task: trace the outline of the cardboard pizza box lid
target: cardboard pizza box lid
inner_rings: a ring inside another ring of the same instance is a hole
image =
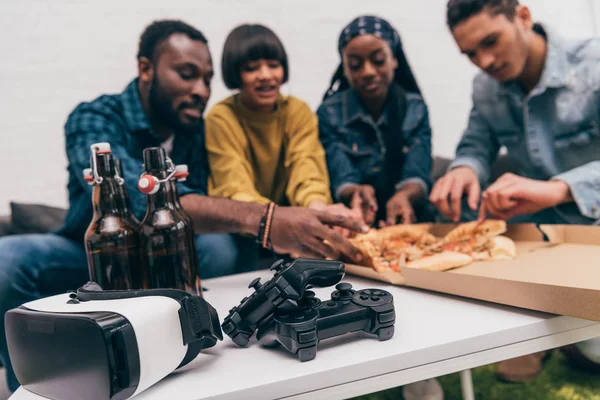
[[[369,268],[347,265],[347,272],[397,285],[404,285],[508,305],[552,313],[600,321],[600,256],[600,227],[583,226],[543,225],[538,228],[534,225],[509,225],[507,235],[515,241],[517,248],[517,259],[509,261],[476,262],[464,267],[444,272],[429,271],[409,268],[402,268],[401,272],[390,272],[382,275]],[[452,225],[431,224],[432,234],[441,235],[451,229]]]

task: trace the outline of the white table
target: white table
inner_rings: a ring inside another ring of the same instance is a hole
[[[600,323],[568,317],[552,315],[390,285],[349,277],[344,280],[352,283],[355,288],[379,287],[393,293],[397,318],[394,338],[380,343],[376,338],[360,333],[330,339],[319,344],[316,360],[302,363],[283,349],[263,349],[254,340],[248,348],[238,348],[228,337],[213,348],[206,350],[187,366],[137,396],[138,400],[211,399],[341,399],[378,391],[463,370],[463,386],[469,398],[469,369],[475,367],[600,336]],[[221,320],[227,315],[229,309],[252,291],[247,286],[257,272],[204,281],[209,291],[204,296],[218,310]],[[12,396],[11,400],[40,399],[21,388]],[[318,298],[328,299],[333,288],[315,289]],[[270,271],[261,271],[263,282],[271,276]]]

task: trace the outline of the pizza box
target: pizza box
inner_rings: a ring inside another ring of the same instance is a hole
[[[386,282],[396,285],[402,285],[545,312],[576,317],[600,322],[600,227],[568,225],[557,225],[509,224],[505,235],[514,240],[517,248],[517,256],[515,260],[476,262],[450,271],[440,272],[403,267],[400,272],[379,273],[368,267],[346,264],[347,273]],[[455,226],[451,224],[430,224],[430,233],[441,237]]]

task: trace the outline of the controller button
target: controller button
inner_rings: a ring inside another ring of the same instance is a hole
[[[364,294],[360,296],[360,299],[363,300],[368,300],[369,298],[369,296],[368,295],[364,295]]]
[[[370,297],[371,300],[375,302],[377,302],[381,299],[379,298],[381,297],[374,296]]]
[[[275,270],[279,270],[283,264],[285,260],[281,259],[279,261],[278,259],[275,263],[274,262],[270,268],[271,271]]]
[[[337,304],[333,301],[329,301],[325,304],[328,306],[334,306]]]
[[[254,288],[255,291],[258,291],[262,285],[260,283],[260,278],[256,278],[249,284],[248,288]]]
[[[306,332],[298,334],[298,341],[303,344],[315,341],[317,338],[316,331],[309,331],[311,332]]]
[[[340,291],[347,291],[352,289],[352,285],[351,284],[346,282],[341,282],[343,283],[338,283],[335,288]]]
[[[395,312],[393,311],[390,311],[383,313],[378,316],[378,319],[380,323],[386,323],[393,322],[395,319]]]

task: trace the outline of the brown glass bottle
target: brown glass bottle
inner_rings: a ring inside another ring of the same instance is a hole
[[[133,213],[131,209],[131,205],[129,195],[125,184],[118,184],[118,192],[120,197],[122,201],[120,206],[124,216],[131,224],[136,226],[138,230],[140,226],[140,222]],[[119,158],[113,157],[116,171],[117,175],[124,180],[125,178],[122,168],[121,160]]]
[[[140,239],[139,230],[125,219],[121,208],[123,200],[120,194],[119,185],[115,178],[115,166],[110,150],[95,154],[98,180],[93,176],[93,186],[92,201],[94,209],[94,215],[85,235],[85,244],[88,260],[90,279],[98,284],[105,290],[122,290],[143,288],[144,274],[139,254]]]
[[[198,290],[198,295],[202,294],[201,288],[200,271],[199,260],[196,245],[194,224],[192,219],[183,208],[180,201],[177,186],[177,182],[184,182],[188,174],[187,165],[178,165],[176,168],[176,172],[170,183],[172,187],[172,192],[173,196],[172,199],[176,209],[184,221],[186,227],[190,264],[192,264],[192,271],[196,271],[197,286]]]
[[[163,148],[158,147],[145,149],[143,155],[146,174],[140,180],[139,188],[147,194],[147,212],[141,224],[143,254],[146,258],[150,288],[170,288],[183,290],[194,295],[201,295],[197,268],[190,255],[190,246],[189,237],[191,228],[178,211],[174,199],[173,182],[166,180],[168,175],[168,167],[166,154]]]

